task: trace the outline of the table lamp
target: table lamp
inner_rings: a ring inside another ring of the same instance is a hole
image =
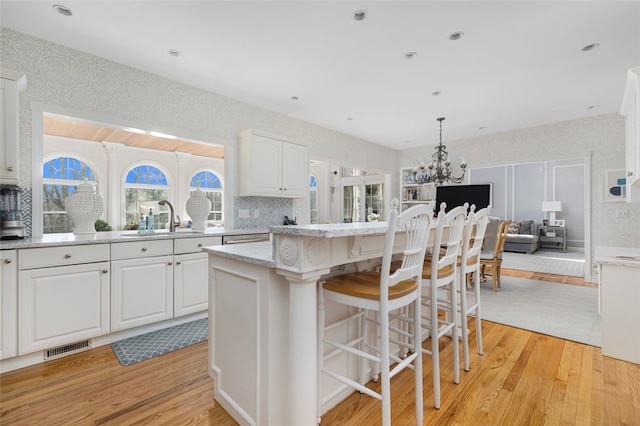
[[[556,219],[556,212],[562,211],[562,203],[559,201],[542,201],[542,210],[545,212],[549,212],[549,225],[554,227]]]

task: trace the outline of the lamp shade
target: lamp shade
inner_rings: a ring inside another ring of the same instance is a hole
[[[562,203],[559,201],[543,201],[542,204],[542,210],[546,212],[558,212],[562,211]]]

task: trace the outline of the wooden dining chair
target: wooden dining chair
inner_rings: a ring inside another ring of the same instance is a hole
[[[505,220],[500,222],[495,245],[493,248],[486,248],[482,250],[480,257],[480,273],[483,280],[486,282],[487,268],[491,268],[492,286],[494,293],[500,286],[500,276],[503,253],[509,226],[511,222],[510,220]]]

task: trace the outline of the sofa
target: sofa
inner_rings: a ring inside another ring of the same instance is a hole
[[[503,251],[525,253],[533,253],[539,248],[539,231],[541,224],[536,223],[532,220],[525,220],[523,221],[512,221],[509,227]]]

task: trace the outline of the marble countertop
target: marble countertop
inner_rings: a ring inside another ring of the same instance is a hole
[[[640,268],[640,248],[610,247],[597,246],[595,250],[594,262],[600,264],[605,264]]]
[[[387,222],[361,222],[357,223],[342,223],[326,224],[304,225],[274,226],[269,227],[270,231],[274,234],[327,238],[351,236],[374,235],[384,234],[387,229]]]
[[[176,232],[169,232],[165,230],[156,231],[154,234],[140,235],[135,231],[121,231],[99,232],[87,235],[76,235],[72,233],[48,234],[38,238],[30,238],[11,240],[0,240],[0,250],[11,249],[60,246],[135,241],[205,237],[239,235],[245,235],[265,233],[269,233],[269,229],[228,229],[220,227],[212,227],[200,232],[188,230],[180,230]]]
[[[385,233],[387,229],[387,222],[371,222],[367,223],[346,223],[326,224],[304,225],[270,226],[269,231],[275,235],[287,235],[320,238],[334,238],[354,236],[373,235],[381,235]],[[233,259],[268,267],[275,267],[273,242],[259,242],[253,243],[208,247],[203,248],[203,251],[222,257]]]
[[[275,267],[275,263],[273,253],[273,243],[270,241],[260,242],[218,246],[204,247],[202,251],[222,257],[238,260],[245,262],[267,267]]]

